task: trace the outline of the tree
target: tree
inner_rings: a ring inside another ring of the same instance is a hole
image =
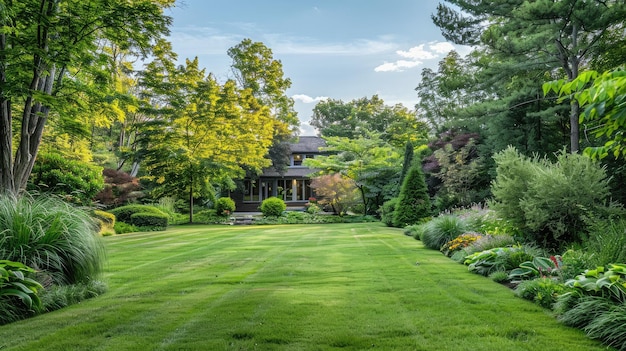
[[[397,193],[398,177],[400,173],[401,157],[395,149],[381,139],[380,134],[371,133],[366,137],[360,137],[353,139],[342,137],[324,137],[328,146],[323,150],[332,154],[325,156],[321,156],[311,159],[305,159],[304,164],[309,167],[320,169],[317,175],[340,173],[354,182],[360,194],[365,214],[375,214],[377,209],[385,201],[391,198]]]
[[[16,193],[25,187],[35,161],[46,124],[49,118],[72,118],[66,109],[73,102],[77,92],[106,83],[106,78],[101,75],[99,69],[92,69],[92,64],[100,58],[97,53],[101,40],[107,40],[126,48],[134,48],[144,55],[149,54],[151,45],[157,37],[166,34],[171,19],[163,15],[163,10],[172,6],[174,0],[137,0],[133,1],[115,0],[95,0],[91,1],[69,0],[3,0],[0,6],[0,191]],[[79,73],[89,76],[94,85],[84,84],[86,80],[66,79]]]
[[[393,225],[396,227],[404,227],[408,225],[417,224],[423,218],[431,216],[431,205],[427,187],[425,182],[425,178],[421,168],[421,162],[414,162],[406,176],[401,189],[393,215]]]
[[[324,175],[313,178],[311,182],[311,187],[315,189],[315,193],[319,196],[318,202],[322,205],[330,205],[335,214],[341,215],[345,214],[351,205],[353,205],[358,196],[357,191],[354,181],[343,176],[339,172],[331,175]]]
[[[193,223],[193,208],[194,198],[211,196],[212,184],[232,184],[232,178],[242,177],[244,173],[243,165],[256,172],[269,165],[269,160],[264,158],[272,141],[274,130],[284,128],[284,124],[271,117],[267,107],[261,105],[249,89],[239,89],[234,81],[230,80],[221,85],[210,75],[198,67],[198,59],[186,60],[186,65],[174,66],[175,57],[168,42],[160,42],[157,59],[149,64],[140,83],[145,87],[144,96],[157,106],[148,112],[153,114],[154,120],[150,121],[144,137],[146,171],[155,184],[154,195],[171,194],[189,198],[190,214],[189,221]]]
[[[241,43],[229,49],[228,54],[232,60],[232,69],[236,81],[242,89],[250,89],[254,97],[259,101],[260,105],[269,107],[271,115],[281,123],[280,128],[276,129],[269,155],[274,168],[281,173],[285,172],[289,164],[290,149],[287,142],[298,133],[299,121],[296,110],[295,112],[293,99],[287,96],[286,92],[291,86],[291,80],[284,77],[281,61],[273,58],[272,50],[260,42],[254,42],[250,39],[244,39]]]
[[[388,106],[375,94],[371,99],[365,98],[353,100],[347,103],[332,99],[321,101],[315,106],[310,124],[318,129],[323,137],[344,137],[354,139],[367,136],[369,132],[378,132],[383,140],[396,147],[403,147],[408,140],[417,144],[425,142],[427,134],[426,124],[418,119],[415,113],[400,104],[393,106]]]
[[[519,64],[528,67],[544,67],[544,71],[552,72],[560,68],[570,82],[578,77],[581,66],[597,53],[598,43],[603,42],[616,26],[622,25],[626,14],[626,4],[618,1],[586,1],[576,0],[554,1],[550,0],[528,1],[519,0],[506,2],[491,0],[446,0],[462,11],[440,4],[433,20],[441,29],[444,37],[458,44],[476,45],[481,44],[493,52],[512,57],[520,57]],[[576,100],[570,102],[570,151],[575,154],[579,149],[579,106]]]
[[[408,172],[413,161],[414,155],[414,148],[413,144],[409,141],[408,141],[405,146],[405,152],[402,165],[402,170],[400,176],[400,184],[402,184],[406,175]],[[399,188],[398,191],[400,190]]]
[[[570,82],[561,80],[544,84],[544,95],[552,90],[563,97],[571,97],[586,109],[579,119],[581,123],[586,122],[590,124],[589,128],[597,138],[604,137],[608,139],[603,146],[587,147],[584,152],[594,158],[604,158],[612,153],[615,158],[626,157],[626,72],[625,67],[605,72],[601,74],[595,71],[588,71],[581,74],[574,80]]]

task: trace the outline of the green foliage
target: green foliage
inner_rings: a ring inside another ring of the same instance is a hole
[[[608,184],[605,170],[585,156],[574,154],[558,153],[555,163],[539,158],[530,159],[521,155],[513,147],[508,149],[494,156],[497,164],[497,176],[492,185],[494,200],[490,205],[497,213],[521,229],[525,239],[549,248],[555,249],[573,242],[580,242],[589,229],[584,219],[602,211],[602,206],[608,195]]]
[[[55,285],[48,288],[41,293],[41,300],[43,308],[46,312],[50,312],[56,310],[75,304],[87,299],[99,296],[106,292],[107,286],[101,281],[95,280],[91,280],[87,282],[61,286]]]
[[[136,225],[132,219],[132,215],[136,213],[153,214],[160,217],[163,216],[168,217],[167,214],[158,209],[157,207],[149,205],[132,204],[115,208],[109,211],[110,213],[114,214],[118,222],[124,222],[130,224]]]
[[[131,224],[128,224],[124,222],[118,221],[114,224],[114,229],[117,234],[122,234],[138,232],[140,231],[140,228]]]
[[[284,211],[286,210],[286,206],[285,202],[281,199],[274,197],[270,197],[266,199],[261,203],[260,209],[264,216],[269,217],[276,217],[281,216]]]
[[[524,299],[532,301],[542,307],[550,309],[556,302],[559,296],[567,292],[568,290],[564,285],[551,278],[544,277],[536,279],[521,281],[515,290],[515,294]]]
[[[86,162],[68,159],[60,154],[54,153],[39,153],[31,174],[31,183],[28,190],[36,190],[43,193],[49,193],[56,194],[62,197],[67,201],[77,204],[89,206],[97,193],[104,187],[104,180],[101,167],[95,166]]]
[[[378,222],[377,219],[372,216],[364,215],[346,215],[342,216],[334,215],[313,215],[305,212],[295,211],[288,211],[286,214],[278,217],[265,217],[261,219],[255,219],[254,224],[262,225],[285,224],[323,224],[346,223],[357,223]]]
[[[320,213],[321,211],[322,213],[322,208],[316,203],[310,202],[306,204],[306,211],[308,214],[315,215]]]
[[[386,142],[397,148],[401,148],[408,142],[418,145],[424,142],[427,137],[427,125],[417,118],[416,114],[401,105],[391,106],[386,106],[383,101],[377,94],[369,98],[365,97],[347,102],[331,99],[320,101],[314,108],[310,124],[319,130],[323,137],[340,137],[355,139],[366,136],[368,132],[375,132],[380,134]]]
[[[440,250],[443,245],[462,234],[466,232],[466,226],[462,219],[453,215],[441,215],[424,224],[424,229],[420,239],[426,247],[436,250]]]
[[[471,137],[464,146],[454,149],[451,143],[445,144],[443,148],[436,150],[433,155],[439,163],[439,171],[434,175],[441,181],[441,186],[437,193],[437,197],[445,197],[446,208],[439,208],[440,211],[451,207],[464,206],[468,206],[474,203],[484,201],[484,197],[485,193],[484,189],[489,184],[484,179],[484,169],[482,158],[478,156],[476,141]]]
[[[227,197],[222,197],[218,199],[217,199],[214,205],[217,214],[221,216],[228,216],[235,211],[235,203],[231,198]]]
[[[544,96],[553,91],[562,97],[573,98],[585,109],[580,118],[580,123],[592,125],[593,134],[598,138],[604,138],[608,139],[602,146],[590,147],[586,148],[584,152],[594,158],[604,158],[611,154],[616,158],[626,157],[626,139],[623,134],[626,127],[626,108],[624,104],[626,97],[626,69],[622,67],[601,74],[595,71],[585,71],[573,80],[564,79],[547,83],[543,85]]]
[[[626,349],[626,304],[622,303],[617,303],[604,297],[591,295],[577,296],[571,293],[567,293],[559,297],[554,309],[559,313],[558,320],[569,326],[576,327],[584,330],[588,337],[600,340],[608,346],[621,350]]]
[[[596,221],[592,224],[588,238],[585,242],[585,251],[592,256],[589,263],[595,266],[604,266],[613,263],[622,263],[626,262],[626,219],[607,221],[602,220]]]
[[[18,319],[22,319],[33,313],[39,312],[42,308],[42,304],[39,295],[39,290],[43,289],[40,283],[29,277],[35,273],[35,270],[21,263],[4,260],[0,260],[0,325],[12,322]]]
[[[466,256],[479,252],[495,248],[505,247],[509,247],[515,245],[516,243],[515,239],[508,235],[485,235],[466,247],[461,249],[453,254],[451,258],[458,262],[463,262]]]
[[[430,198],[428,194],[428,189],[425,182],[425,178],[421,168],[421,162],[416,161],[409,170],[402,185],[398,198],[396,206],[393,212],[393,225],[396,227],[405,227],[405,226],[419,223],[423,219],[432,216]]]
[[[607,268],[603,266],[599,266],[594,269],[588,269],[573,279],[567,281],[564,285],[577,289],[578,294],[600,296],[622,304],[626,303],[626,264],[609,264]]]
[[[493,281],[499,283],[504,283],[509,281],[508,274],[506,271],[496,271],[489,274],[489,278]]]
[[[25,187],[38,151],[45,130],[53,122],[66,129],[72,130],[71,135],[78,139],[88,137],[91,127],[98,125],[109,125],[114,120],[124,120],[124,113],[117,113],[126,95],[117,93],[111,72],[112,52],[106,50],[114,46],[116,55],[123,52],[145,57],[151,54],[151,46],[156,39],[168,32],[167,26],[171,23],[171,19],[163,14],[164,10],[174,5],[174,0],[155,1],[149,0],[126,1],[122,0],[107,0],[48,2],[25,0],[18,3],[2,2],[0,21],[2,42],[10,45],[2,44],[2,62],[11,62],[0,66],[2,85],[0,116],[2,131],[0,141],[2,152],[8,152],[0,158],[0,191],[15,194]]]
[[[35,198],[25,197],[0,196],[0,257],[13,261],[20,262],[36,269],[41,280],[47,283],[68,284],[87,281],[96,277],[101,270],[104,258],[104,250],[100,239],[96,232],[96,226],[92,217],[85,211],[74,207],[53,197],[43,197]]]
[[[393,220],[395,209],[398,203],[398,198],[393,198],[383,203],[383,205],[379,208],[378,212],[380,216],[381,220],[386,226],[391,227],[393,226]]]
[[[590,253],[586,250],[580,250],[568,249],[561,257],[562,263],[563,265],[561,269],[562,279],[566,280],[571,279],[575,277],[583,272],[587,269],[591,268],[596,267],[594,254]]]
[[[510,280],[519,279],[525,280],[528,279],[533,279],[539,277],[546,277],[550,278],[560,275],[560,270],[563,264],[560,256],[552,256],[549,258],[537,256],[530,261],[526,261],[520,264],[518,268],[513,269],[509,274]]]
[[[425,223],[418,224],[407,226],[403,229],[403,233],[408,236],[410,236],[417,240],[421,240],[427,222]]]
[[[304,165],[311,168],[315,168],[321,170],[315,175],[331,175],[340,173],[343,178],[349,179],[356,188],[361,198],[365,214],[374,215],[379,207],[386,201],[394,197],[397,192],[398,180],[401,162],[397,150],[383,140],[380,134],[367,131],[366,136],[361,136],[355,139],[351,139],[344,137],[324,137],[328,146],[321,151],[329,152],[329,156],[320,156],[304,160]]]
[[[169,216],[166,214],[161,214],[146,212],[148,213],[140,212],[136,212],[138,213],[133,213],[130,217],[131,224],[141,228],[150,228],[158,230],[164,230],[167,228]]]
[[[520,246],[514,247],[498,247],[468,255],[463,263],[468,266],[469,271],[486,276],[495,271],[508,271],[516,267],[525,260],[532,259],[532,255],[526,253],[525,248]]]

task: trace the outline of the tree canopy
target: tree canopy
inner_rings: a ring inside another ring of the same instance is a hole
[[[102,44],[108,42],[133,51],[140,55],[147,55],[156,39],[167,33],[171,19],[163,14],[164,10],[172,6],[175,0],[136,0],[132,1],[116,0],[95,0],[91,1],[69,0],[5,0],[0,2],[0,94],[0,190],[15,193],[25,187],[37,155],[44,130],[49,118],[71,122],[75,106],[82,106],[91,94],[97,96],[96,92],[109,82],[109,76],[101,71],[99,63],[105,59]]]

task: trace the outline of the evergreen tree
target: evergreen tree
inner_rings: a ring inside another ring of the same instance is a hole
[[[421,163],[416,160],[409,170],[403,182],[398,201],[394,214],[393,223],[395,227],[403,227],[417,223],[422,219],[431,215],[431,205],[425,180],[424,174],[421,168]]]
[[[412,161],[413,161],[414,153],[414,147],[411,141],[407,141],[405,148],[405,151],[403,163],[403,167],[401,173],[400,180],[400,184],[402,184],[409,169],[410,169]],[[400,189],[398,189],[399,193]]]

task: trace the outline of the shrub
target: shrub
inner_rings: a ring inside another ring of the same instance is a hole
[[[69,159],[57,153],[39,153],[32,171],[30,179],[29,190],[36,190],[40,192],[49,192],[59,195],[69,202],[82,205],[89,205],[94,197],[104,186],[104,179],[102,175],[102,168],[85,162]]]
[[[169,218],[167,214],[146,213],[139,212],[131,215],[131,223],[136,226],[143,228],[161,229],[163,230],[167,227]]]
[[[23,263],[39,271],[41,275],[38,279],[45,283],[70,284],[89,280],[94,278],[101,270],[104,258],[104,249],[101,241],[96,232],[95,220],[86,212],[61,201],[53,197],[40,198],[0,196],[0,258]]]
[[[216,214],[220,216],[228,216],[235,211],[235,203],[231,198],[227,197],[222,197],[218,199],[217,199],[214,205],[214,209],[216,210]]]
[[[599,213],[609,193],[609,186],[605,170],[598,164],[587,157],[577,154],[559,153],[555,162],[537,158],[531,159],[521,155],[511,147],[494,156],[497,164],[497,176],[492,185],[494,201],[489,205],[504,218],[510,220],[521,229],[526,239],[552,249],[556,249],[573,242],[580,242],[589,228],[584,219]]]
[[[431,204],[427,186],[425,182],[425,178],[421,168],[421,162],[415,161],[409,170],[403,182],[393,214],[393,226],[402,228],[406,226],[419,223],[421,219],[431,216]]]
[[[36,271],[22,263],[5,260],[0,260],[0,325],[12,322],[26,317],[41,310],[42,304],[38,295],[39,290],[44,288],[38,282],[28,277]]]
[[[595,262],[593,255],[585,251],[580,250],[576,250],[570,249],[563,254],[561,258],[563,265],[561,269],[562,277],[565,280],[571,279],[580,274],[587,269],[597,266],[592,262]]]
[[[284,211],[286,210],[286,206],[285,202],[281,199],[274,197],[270,197],[262,201],[260,209],[264,216],[269,217],[276,217],[281,216]]]
[[[134,225],[138,227],[142,226],[146,226],[144,221],[143,216],[135,217],[136,218],[140,218],[138,223],[134,222],[133,215],[139,213],[144,214],[150,214],[155,215],[155,218],[160,218],[165,217],[166,219],[170,216],[153,206],[133,204],[129,205],[123,206],[110,210],[111,213],[115,215],[117,221],[123,222]],[[156,222],[160,223],[161,220],[155,219]],[[162,225],[157,227],[163,227]],[[168,225],[166,223],[165,227]]]
[[[102,173],[104,177],[104,188],[95,195],[95,200],[107,206],[119,206],[136,200],[144,196],[144,194],[141,190],[139,178],[133,177],[127,173],[113,169],[104,169]]]
[[[306,211],[307,213],[313,215],[320,214],[318,213],[322,212],[322,208],[314,202],[309,202],[308,204],[307,202]]]
[[[410,236],[416,239],[417,240],[421,240],[421,237],[424,231],[425,223],[421,223],[423,224],[417,224],[408,226],[403,229],[404,234],[408,236]]]
[[[466,231],[465,223],[459,217],[452,215],[442,215],[435,218],[425,224],[421,239],[425,246],[432,249],[439,250],[447,242],[462,234]]]
[[[104,236],[111,235],[115,233],[114,229],[115,223],[115,216],[111,213],[99,210],[94,210],[92,214],[97,221],[99,225],[99,233]]]
[[[544,308],[552,309],[552,307],[556,302],[558,297],[568,291],[568,290],[565,286],[550,278],[538,278],[536,279],[523,281],[519,283],[515,290],[515,294],[520,297],[533,302]]]
[[[136,226],[119,221],[118,220],[115,224],[114,228],[116,233],[119,234],[123,234],[137,232],[141,230]]]
[[[199,213],[194,214],[194,223],[223,223],[230,219],[227,217],[218,215],[216,209],[208,209],[197,212]]]
[[[393,198],[383,203],[384,204],[378,210],[382,223],[389,227],[393,227],[393,222],[394,212],[398,202],[398,198]]]

